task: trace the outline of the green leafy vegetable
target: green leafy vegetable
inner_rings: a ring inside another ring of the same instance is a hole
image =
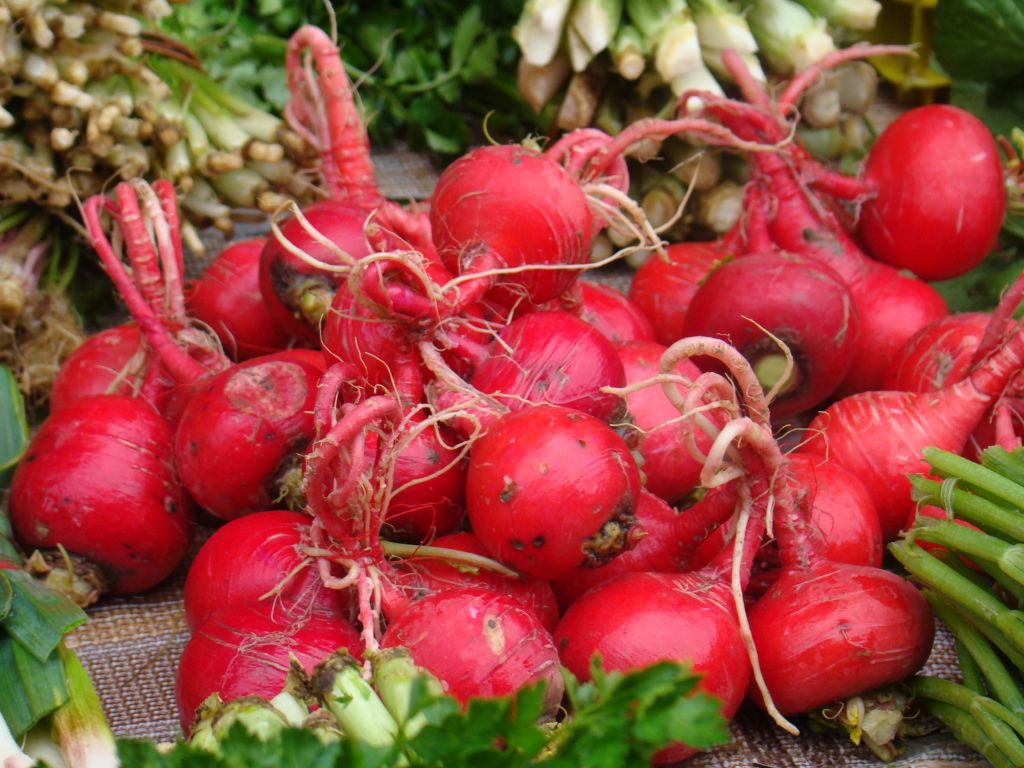
[[[1019,0],[942,0],[935,8],[934,46],[939,62],[955,78],[980,81],[1006,80],[1024,73],[1024,3]]]
[[[86,621],[86,614],[66,597],[55,592],[37,581],[27,572],[19,570],[1,570],[0,581],[11,594],[9,609],[0,616],[3,630],[40,661],[45,661],[57,647],[63,636]]]
[[[7,368],[0,366],[0,488],[5,487],[13,468],[26,448],[28,441],[28,428],[26,419],[24,401],[13,375]],[[6,519],[0,531],[4,538],[10,538]]]

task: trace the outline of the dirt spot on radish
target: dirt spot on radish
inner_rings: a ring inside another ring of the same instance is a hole
[[[587,568],[600,567],[630,547],[634,542],[637,520],[631,498],[625,497],[599,531],[584,541],[582,548],[584,559],[582,567]]]
[[[483,628],[483,636],[490,650],[496,656],[501,656],[505,650],[506,642],[503,630],[499,621],[495,616],[490,615],[485,617]]]
[[[308,394],[307,378],[301,367],[291,363],[278,361],[260,364],[242,369],[233,375],[223,388],[225,396],[236,410],[269,421],[282,421],[294,416],[304,408]]]

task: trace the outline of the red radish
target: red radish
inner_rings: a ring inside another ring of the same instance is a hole
[[[187,734],[192,726],[196,710],[209,695],[217,692],[223,701],[228,701],[244,696],[256,696],[269,700],[283,691],[290,660],[293,655],[307,671],[336,650],[346,648],[357,657],[364,647],[356,630],[342,618],[314,614],[298,621],[280,616],[273,616],[268,606],[249,603],[227,607],[211,616],[197,628],[184,648],[178,668],[176,684],[176,697],[182,731]]]
[[[946,316],[924,327],[906,342],[895,360],[885,381],[885,389],[918,392],[936,391],[964,377],[974,362],[974,358],[992,316],[981,312],[969,312]]]
[[[610,286],[583,280],[578,283],[582,293],[582,304],[580,308],[580,317],[593,326],[613,343],[618,344],[638,340],[654,340],[654,329],[651,322],[638,306],[622,293]]]
[[[546,684],[544,708],[547,713],[554,713],[561,701],[564,686],[559,667],[558,654],[550,634],[531,611],[525,609],[515,599],[488,589],[462,588],[447,590],[425,597],[411,606],[390,623],[381,641],[382,648],[402,646],[408,648],[416,664],[431,672],[441,680],[446,692],[464,703],[470,698],[508,695],[525,686],[542,681]]]
[[[470,386],[481,392],[494,395],[494,399],[512,411],[533,403],[546,403],[577,409],[605,421],[613,420],[622,411],[623,405],[620,396],[601,391],[602,387],[619,387],[626,383],[622,363],[612,343],[596,329],[581,319],[559,310],[528,313],[514,320],[502,331],[485,358],[476,367],[469,381]]]
[[[288,218],[269,236],[260,256],[259,285],[267,310],[277,325],[289,336],[311,345],[320,345],[320,323],[331,306],[338,285],[353,261],[372,252],[364,231],[368,214],[365,210],[336,200],[329,200],[313,204],[300,213]]]
[[[1006,195],[999,149],[987,127],[970,113],[953,106],[936,104],[910,110],[893,121],[874,142],[865,162],[863,177],[874,193],[862,203],[857,231],[871,255],[885,263],[911,272],[925,280],[944,280],[964,274],[979,264],[995,244],[1006,210]]]
[[[287,352],[250,359],[208,378],[199,385],[182,412],[174,442],[175,459],[183,483],[197,503],[220,520],[230,520],[247,513],[270,508],[277,499],[287,495],[287,480],[299,467],[301,453],[313,436],[313,408],[320,371]]]
[[[716,264],[729,257],[719,243],[687,242],[669,245],[665,250],[665,256],[656,253],[638,269],[634,275],[628,295],[631,301],[643,311],[654,327],[656,340],[666,346],[685,336],[683,329],[687,311],[693,296],[701,283]]]
[[[801,713],[905,679],[923,666],[931,651],[935,626],[929,606],[919,591],[902,577],[880,568],[833,563],[820,555],[819,543],[812,539],[799,509],[788,502],[779,501],[781,520],[775,525],[784,569],[769,591],[759,599],[749,613],[750,626],[765,683],[776,708],[785,715]],[[760,700],[760,691],[751,691],[756,700]]]
[[[1013,376],[1024,367],[1024,334],[1018,326],[1009,338],[990,356],[964,379],[933,393],[912,393],[887,391],[862,393],[839,400],[812,421],[808,431],[810,437],[801,450],[820,454],[841,464],[864,482],[875,504],[885,540],[890,541],[909,523],[913,508],[907,474],[927,474],[927,468],[920,451],[930,446],[958,453],[962,452],[971,433]]]
[[[712,270],[692,298],[683,328],[685,336],[716,336],[727,339],[750,363],[763,387],[778,391],[771,408],[774,416],[782,418],[798,414],[823,402],[848,372],[860,340],[858,315],[853,309],[851,295],[843,282],[831,269],[805,257],[781,252],[765,252],[722,263]],[[787,370],[787,360],[778,342],[787,345],[794,363],[787,378],[782,378]]]
[[[227,523],[205,541],[190,565],[184,588],[185,617],[190,629],[194,631],[216,611],[229,606],[265,603],[276,620],[299,620],[310,613],[331,617],[347,617],[352,602],[349,592],[325,588],[313,560],[304,550],[309,544],[310,518],[304,514],[285,511],[266,511],[253,513]]]
[[[551,405],[534,405],[502,416],[472,446],[467,479],[467,511],[473,530],[493,557],[525,576],[546,579],[563,579],[579,568],[600,565],[634,543],[635,510],[640,490],[639,472],[625,443],[613,430],[595,418],[577,410]]]
[[[145,366],[145,352],[142,348],[142,336],[135,324],[124,324],[102,330],[92,335],[64,361],[53,382],[50,395],[50,413],[57,412],[75,400],[92,395],[103,394],[132,395],[141,384],[140,376]]]
[[[184,558],[194,530],[193,512],[174,472],[170,448],[173,435],[170,425],[143,400],[114,395],[95,395],[75,401],[47,418],[32,440],[13,475],[10,492],[10,519],[17,539],[25,548],[54,548],[58,545],[98,566],[112,593],[131,594],[146,590],[165,580]]]
[[[678,511],[650,492],[641,491],[636,513],[638,525],[644,533],[635,546],[596,568],[579,570],[567,578],[552,582],[559,605],[565,611],[581,594],[623,573],[646,572],[675,573],[687,570],[694,551],[712,532],[733,514],[736,504],[735,491],[729,486],[712,489],[692,506]]]
[[[702,465],[688,450],[685,438],[691,427],[679,420],[679,412],[657,386],[642,386],[625,395],[627,411],[636,429],[627,432],[627,441],[641,456],[645,488],[670,503],[682,502],[698,486]],[[655,342],[635,341],[616,348],[625,370],[627,385],[637,384],[658,374],[660,359],[667,348]],[[684,360],[675,365],[672,371],[693,381],[702,373],[692,361]],[[710,438],[700,432],[695,438],[697,447],[705,454],[711,443]]]
[[[382,609],[386,617],[390,621],[427,595],[445,590],[469,587],[490,589],[516,600],[521,606],[535,614],[546,629],[552,631],[558,620],[558,607],[551,585],[546,581],[536,579],[516,580],[495,572],[443,559],[440,555],[430,555],[424,553],[392,561],[387,571],[388,584],[385,589]],[[473,534],[467,532],[444,535],[431,542],[431,549],[457,550],[488,558],[488,552]]]
[[[274,352],[286,348],[290,338],[276,323],[266,307],[259,285],[260,257],[265,239],[252,239],[233,242],[226,246],[206,268],[200,277],[187,287],[186,304],[190,315],[207,324],[217,334],[230,357],[236,361]]]

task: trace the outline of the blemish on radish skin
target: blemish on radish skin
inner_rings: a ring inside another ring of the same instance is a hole
[[[504,484],[502,489],[499,494],[499,500],[503,503],[509,503],[512,499],[515,493],[516,485],[513,479],[506,475],[503,479]]]
[[[523,551],[525,548],[525,544],[521,540],[515,539],[509,541],[509,545],[513,550],[518,551]]]
[[[483,634],[490,650],[495,656],[499,656],[504,653],[506,643],[504,634],[499,621],[494,616],[486,616],[484,623]]]

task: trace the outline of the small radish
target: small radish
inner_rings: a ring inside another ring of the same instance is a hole
[[[50,549],[60,546],[97,567],[102,581],[113,594],[131,594],[148,590],[167,578],[184,558],[195,528],[191,506],[175,474],[170,447],[173,437],[172,428],[152,407],[139,399],[115,395],[96,395],[76,400],[45,420],[13,474],[10,492],[10,517],[17,540],[26,548]]]
[[[580,308],[580,317],[593,326],[613,343],[618,344],[636,340],[654,340],[654,330],[651,322],[636,304],[619,291],[610,286],[585,280],[581,280],[578,284],[581,289],[582,301]]]
[[[141,375],[145,369],[146,355],[142,345],[142,336],[137,326],[129,323],[107,328],[92,335],[65,360],[53,381],[50,394],[50,413],[58,411],[75,400],[92,395],[102,394],[133,395],[141,385]]]
[[[266,511],[253,513],[227,523],[205,541],[190,565],[184,588],[185,619],[193,632],[216,611],[229,606],[265,603],[277,619],[299,619],[312,613],[335,618],[347,616],[352,602],[349,591],[328,589],[323,585],[313,559],[303,551],[309,546],[310,517],[300,513],[281,511]]]
[[[999,149],[987,127],[969,112],[951,105],[939,104],[910,109],[891,123],[874,142],[865,162],[863,177],[873,193],[861,204],[858,232],[870,254],[884,263],[910,271],[925,280],[946,280],[966,273],[979,264],[995,245],[1006,210],[1006,195]]]
[[[191,728],[197,708],[210,694],[217,693],[224,702],[244,696],[257,696],[269,700],[283,691],[290,662],[293,655],[307,671],[336,650],[346,648],[354,655],[360,654],[364,648],[356,630],[342,618],[314,614],[298,621],[286,617],[273,615],[269,606],[249,603],[226,607],[206,619],[194,632],[184,648],[178,668],[175,691],[181,727],[186,735]]]
[[[525,576],[546,579],[565,578],[579,568],[599,566],[634,543],[635,510],[640,490],[639,472],[626,444],[612,429],[595,418],[577,410],[551,405],[533,405],[500,417],[472,446],[467,479],[467,511],[473,530],[493,557]]]
[[[558,654],[550,634],[531,611],[525,609],[514,599],[491,590],[468,587],[437,592],[415,603],[390,623],[381,640],[381,648],[407,647],[416,663],[439,678],[446,692],[464,703],[471,698],[509,695],[524,687],[541,681],[545,683],[544,711],[552,715],[561,702],[564,685],[559,666]]]
[[[665,250],[665,256],[656,253],[634,274],[628,295],[631,301],[643,311],[654,327],[656,340],[663,345],[670,345],[685,335],[683,329],[687,311],[693,296],[701,283],[712,269],[729,256],[718,243],[687,242],[669,245]]]
[[[975,356],[992,316],[981,312],[968,312],[946,316],[924,327],[907,341],[894,361],[885,381],[885,389],[918,392],[936,391],[951,383],[962,379],[973,365]]]
[[[242,360],[284,349],[289,345],[289,337],[276,323],[266,307],[259,285],[260,255],[265,242],[262,238],[232,242],[226,246],[204,270],[201,276],[186,287],[186,305],[190,315],[205,323],[217,334],[232,360]]]
[[[777,392],[772,405],[772,415],[781,418],[796,415],[823,402],[848,372],[859,344],[860,325],[848,288],[831,269],[806,257],[780,252],[765,252],[731,260],[714,268],[692,298],[683,328],[685,336],[717,336],[726,339],[749,361],[763,387]],[[791,368],[780,342],[786,345],[793,361]],[[756,284],[758,291],[748,290]]]

